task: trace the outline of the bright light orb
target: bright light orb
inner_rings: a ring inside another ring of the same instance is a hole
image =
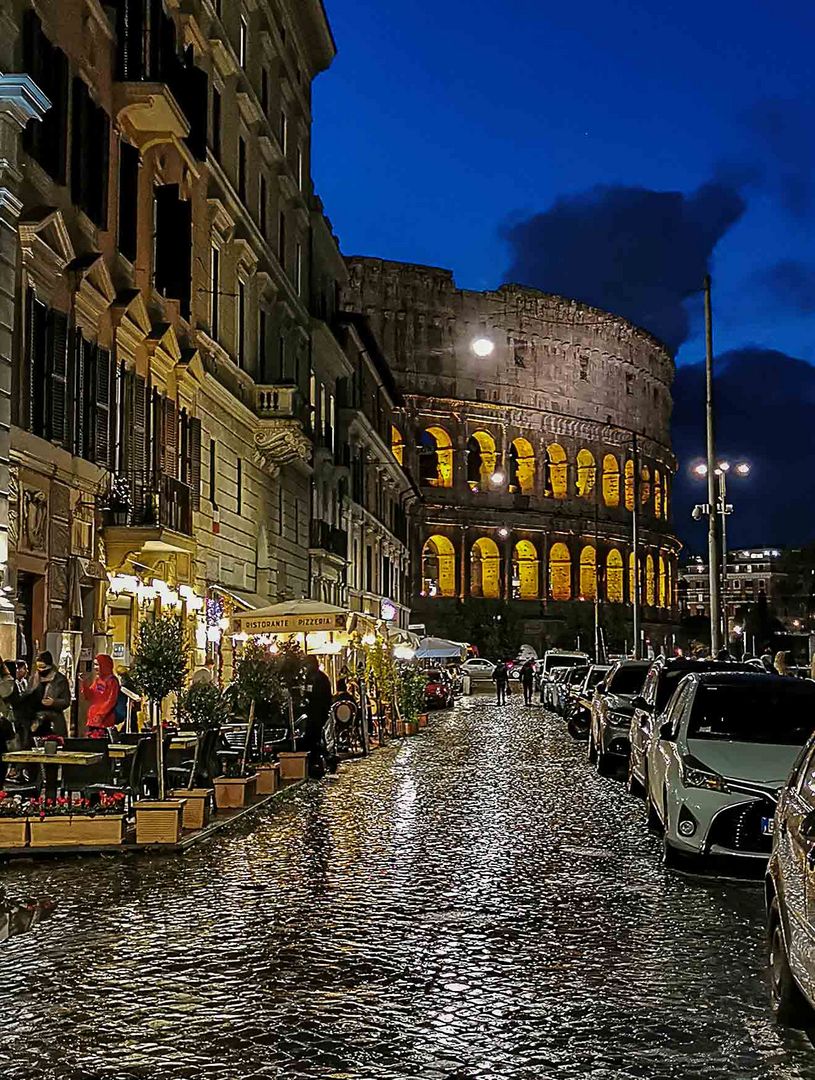
[[[495,347],[494,342],[487,338],[476,338],[471,344],[471,350],[478,358],[487,358],[493,354]]]
[[[699,464],[694,467],[693,472],[694,470],[695,474],[702,477],[707,475],[707,464]]]
[[[502,538],[506,538],[509,534],[509,532],[507,528],[502,527],[499,531],[499,536]]]
[[[739,463],[736,467],[736,471],[739,475],[744,476],[750,475],[751,468],[748,463]]]
[[[505,480],[505,474],[499,470],[493,473],[490,478],[491,482],[494,486],[499,486],[503,484]]]

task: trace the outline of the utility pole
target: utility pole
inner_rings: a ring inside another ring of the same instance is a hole
[[[727,603],[727,529],[726,520],[728,515],[726,480],[727,470],[722,467],[719,477],[719,488],[721,524],[721,562],[722,566],[721,581],[722,635],[722,641],[724,648],[729,646]]]
[[[633,653],[634,659],[641,659],[640,600],[639,522],[639,474],[640,470],[638,441],[636,433],[632,433],[633,496],[632,521],[633,588],[632,593],[633,639]]]
[[[711,302],[711,275],[706,275],[704,282],[706,369],[706,435],[708,502],[708,550],[710,593],[710,621],[711,655],[715,657],[721,649],[721,623],[720,568],[716,505],[717,507],[714,414],[713,355],[712,307]]]

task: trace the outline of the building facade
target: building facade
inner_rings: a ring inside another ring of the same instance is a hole
[[[510,603],[524,623],[526,639],[539,647],[570,637],[576,624],[591,622],[596,604],[622,646],[636,584],[632,529],[635,503],[639,533],[639,593],[643,607],[645,634],[661,643],[675,614],[678,544],[669,527],[669,512],[675,463],[670,444],[672,358],[656,339],[622,319],[579,303],[511,285],[486,294],[457,289],[450,271],[368,258],[351,258],[344,305],[368,316],[391,364],[405,403],[392,434],[392,450],[416,479],[424,496],[414,540],[414,617],[441,631],[453,607],[490,600]]]

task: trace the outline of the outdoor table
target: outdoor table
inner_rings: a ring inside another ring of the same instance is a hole
[[[62,765],[89,766],[100,763],[103,759],[103,753],[58,750],[55,754],[47,755],[43,749],[33,749],[22,751],[12,751],[3,755],[3,761],[10,764],[21,765],[38,765],[43,767],[45,779],[44,786],[44,792],[46,799],[56,799],[57,794],[59,770]]]
[[[183,735],[179,734],[172,738],[169,749],[173,751],[181,751],[195,748],[198,742],[198,738],[197,734],[187,734]]]
[[[122,760],[134,755],[138,747],[134,744],[123,744],[113,743],[108,745],[108,754],[111,759],[118,760]]]

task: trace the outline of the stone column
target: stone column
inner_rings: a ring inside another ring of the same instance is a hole
[[[22,177],[19,169],[20,137],[28,121],[40,121],[51,103],[27,74],[0,75],[0,575],[5,586],[7,580],[10,440],[12,376],[12,353],[17,305],[18,219],[22,208],[19,193]],[[0,593],[0,656],[14,656],[16,651],[14,605],[5,593]]]

